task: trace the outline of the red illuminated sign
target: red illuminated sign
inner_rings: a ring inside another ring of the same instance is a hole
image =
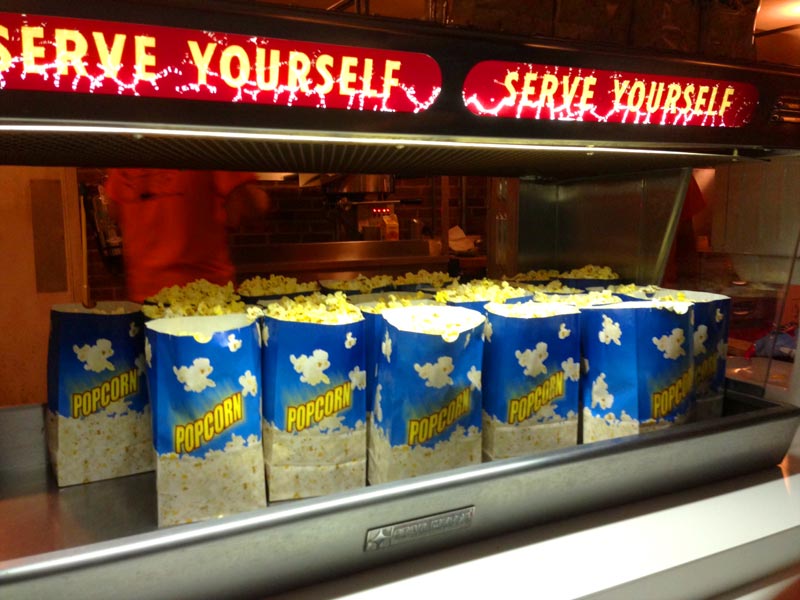
[[[465,105],[474,115],[525,119],[713,127],[740,127],[749,122],[757,105],[758,93],[755,87],[746,83],[557,66],[495,61],[484,61],[474,66],[466,77],[462,92]]]
[[[429,109],[441,91],[441,74],[438,64],[425,54],[304,42],[245,35],[69,18],[0,13],[0,89],[85,93],[356,110],[415,113]]]

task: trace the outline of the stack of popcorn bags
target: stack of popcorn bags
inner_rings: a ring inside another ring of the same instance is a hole
[[[400,277],[361,277],[333,293],[318,293],[319,285],[280,276],[254,278],[235,288],[201,281],[165,289],[143,305],[103,302],[93,311],[77,305],[53,306],[48,364],[47,446],[60,487],[156,469],[159,526],[167,526],[260,508],[271,502],[318,496],[546,450],[641,433],[698,418],[721,415],[730,300],[720,295],[617,284],[618,278],[609,268],[591,266],[573,271],[535,270],[501,282],[485,279],[462,284],[443,273],[421,272]],[[387,292],[357,296],[388,285],[432,292]]]
[[[46,431],[49,456],[59,486],[68,486],[149,471],[154,468],[152,446],[150,410],[145,381],[143,320],[139,305],[125,302],[101,302],[91,309],[78,304],[65,304],[52,306],[48,354],[48,405],[46,415]]]
[[[634,301],[608,305],[590,306],[581,310],[582,349],[586,372],[582,390],[583,410],[583,439],[585,443],[640,433],[645,430],[665,427],[688,420],[694,411],[694,363],[692,353],[692,304],[685,302]]]

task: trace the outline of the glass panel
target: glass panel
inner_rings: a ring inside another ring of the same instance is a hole
[[[795,267],[800,231],[800,159],[796,157],[779,157],[768,162],[736,163],[715,168],[694,170],[693,177],[698,187],[688,192],[673,246],[673,256],[663,282],[664,287],[699,290],[723,294],[732,298],[727,368],[729,377],[784,390],[789,389],[796,345],[796,332],[800,302],[800,274]]]

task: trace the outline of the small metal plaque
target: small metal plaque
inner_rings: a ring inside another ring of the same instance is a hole
[[[447,532],[470,527],[475,513],[475,506],[470,506],[445,512],[371,529],[366,532],[365,548],[366,552],[378,550],[427,537]]]

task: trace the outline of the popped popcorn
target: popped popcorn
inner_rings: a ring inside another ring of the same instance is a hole
[[[158,454],[156,466],[156,479],[159,528],[253,510],[266,507],[266,489],[261,442],[259,436],[250,434],[246,440],[235,434],[222,450],[209,450],[204,457],[172,453]]]
[[[224,286],[213,284],[204,279],[199,279],[182,286],[177,285],[164,288],[152,297],[146,299],[145,303],[142,307],[142,312],[150,319],[186,316],[210,316],[245,312],[245,305],[234,291],[233,283],[229,282]]]
[[[484,278],[461,284],[455,284],[439,290],[434,294],[437,301],[445,303],[457,303],[481,301],[502,303],[514,299],[520,299],[530,296],[530,292],[512,285],[507,281],[497,281]]]
[[[262,309],[264,316],[283,321],[325,324],[341,324],[352,323],[363,320],[363,316],[358,308],[349,301],[347,296],[341,292],[330,294],[315,293],[292,298],[284,297],[277,301],[266,303]]]
[[[509,281],[520,283],[539,281],[549,281],[558,278],[559,274],[559,271],[554,269],[540,269],[536,270],[530,270],[526,272],[520,272],[511,277],[505,278]]]
[[[519,287],[535,293],[552,294],[579,294],[583,292],[583,289],[571,287],[565,284],[561,280],[555,279],[545,284],[521,283],[518,284]]]
[[[392,288],[394,284],[394,278],[390,275],[378,275],[370,277],[359,273],[354,279],[330,279],[322,280],[318,283],[324,291],[332,292],[369,293],[381,289]]]
[[[480,464],[482,442],[480,426],[472,426],[468,428],[458,425],[452,431],[448,437],[437,442],[432,447],[423,445],[392,444],[381,427],[373,427],[368,438],[369,448],[369,480],[372,485],[444,471],[463,466]]]
[[[677,415],[674,420],[660,419],[650,419],[640,422],[623,410],[618,418],[611,411],[602,417],[592,412],[589,408],[585,407],[583,413],[583,443],[588,443],[645,433],[662,429],[684,423],[690,418],[689,414]]]
[[[265,422],[263,430],[266,468],[270,486],[270,501],[275,501],[324,495],[344,490],[363,487],[366,483],[366,427],[364,422],[357,422],[353,428],[345,427],[337,418],[333,427],[322,426],[293,433],[288,433]]]
[[[433,288],[441,288],[458,280],[444,272],[434,271],[436,272],[430,272],[425,269],[421,269],[415,273],[408,272],[404,275],[401,275],[394,278],[393,282],[396,287],[413,286],[429,286]]]
[[[613,413],[608,413],[603,416],[595,414],[587,406],[583,412],[583,443],[588,443],[638,434],[640,430],[639,422],[633,418],[623,410],[619,418],[615,417]]]
[[[57,475],[59,486],[67,486],[151,471],[155,468],[155,457],[152,445],[150,406],[145,406],[141,411],[131,410],[126,402],[118,401],[109,404],[104,413],[100,412],[78,419],[58,414],[50,410],[46,410],[46,435],[49,459]]]
[[[573,446],[577,444],[578,421],[576,412],[570,410],[566,418],[551,412],[547,417],[543,416],[521,423],[507,424],[483,411],[483,460],[488,461],[526,455],[537,452]]]
[[[397,308],[421,304],[435,304],[436,302],[431,295],[421,291],[397,291],[381,293],[352,295],[348,297],[348,301],[359,307],[363,313],[378,314],[389,308]]]
[[[534,291],[533,300],[537,302],[552,303],[559,303],[568,304],[582,308],[582,307],[603,305],[616,304],[623,302],[622,298],[607,291],[592,291],[577,293],[554,294],[540,291]]]
[[[653,285],[621,284],[616,285],[610,285],[605,287],[605,291],[617,295],[627,296],[628,299],[643,300],[649,299],[660,290],[659,286]]]
[[[619,275],[610,268],[612,267],[587,264],[585,266],[560,273],[559,276],[564,278],[575,279],[594,279],[609,280],[618,279]]]
[[[421,332],[428,335],[439,336],[446,342],[455,341],[463,331],[475,326],[475,315],[464,313],[453,313],[450,306],[413,306],[417,310],[391,309],[384,311],[384,316],[391,315],[393,325],[402,331],[413,332]],[[391,340],[388,340],[389,356],[391,353]]]
[[[267,277],[257,276],[245,280],[239,285],[237,292],[242,296],[256,297],[261,296],[276,296],[291,295],[319,291],[319,285],[317,281],[307,282],[299,282],[297,278],[271,274]]]

